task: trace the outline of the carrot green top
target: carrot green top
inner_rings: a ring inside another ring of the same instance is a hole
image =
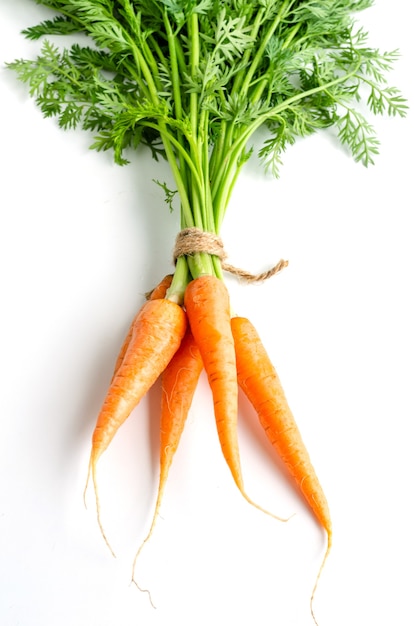
[[[56,116],[63,129],[79,127],[96,134],[92,147],[97,150],[113,150],[115,161],[121,165],[127,163],[126,151],[142,144],[147,145],[156,159],[160,155],[168,159],[177,190],[165,189],[167,203],[178,193],[181,209],[181,228],[193,227],[213,233],[219,233],[232,190],[242,167],[251,154],[250,140],[258,127],[267,126],[269,136],[257,150],[265,165],[277,175],[283,151],[298,138],[327,127],[336,127],[339,141],[347,146],[356,160],[368,166],[378,151],[378,141],[359,104],[364,95],[372,114],[405,115],[407,106],[397,89],[388,85],[384,76],[398,55],[396,51],[383,53],[368,46],[367,35],[355,22],[356,13],[371,6],[374,0],[171,0],[34,0],[52,10],[50,18],[22,32],[29,39],[44,39],[40,54],[33,60],[17,60],[8,64],[28,86],[45,117]],[[171,290],[181,294],[189,277],[204,274],[221,275],[220,261],[214,255],[199,253],[179,258]],[[88,36],[80,45],[78,36],[67,48],[58,46],[55,35],[80,35]]]

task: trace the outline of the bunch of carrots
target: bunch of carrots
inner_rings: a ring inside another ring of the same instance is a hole
[[[212,394],[218,435],[222,451],[237,487],[249,503],[264,510],[249,498],[243,485],[237,433],[238,400],[238,387],[242,389],[256,411],[260,422],[270,442],[282,458],[319,522],[327,532],[327,547],[323,564],[331,548],[332,527],[328,504],[285,396],[278,376],[255,328],[246,317],[232,316],[228,291],[223,280],[211,275],[204,275],[190,281],[185,290],[183,307],[168,296],[173,276],[167,275],[153,291],[134,319],[117,358],[113,376],[93,433],[89,470],[92,477],[97,499],[98,521],[105,540],[112,551],[100,520],[96,473],[98,459],[108,446],[119,428],[158,378],[162,380],[160,459],[160,477],[154,515],[150,529],[135,558],[134,565],[143,546],[151,537],[159,511],[170,467],[180,439],[202,369],[205,369]]]
[[[397,51],[383,53],[367,45],[367,34],[356,22],[355,14],[371,6],[371,0],[107,0],[35,0],[52,12],[50,17],[22,32],[28,39],[44,41],[35,59],[21,59],[7,64],[28,87],[45,117],[55,116],[62,129],[80,128],[95,135],[91,147],[97,151],[112,150],[116,164],[126,165],[131,152],[142,145],[150,149],[154,158],[168,161],[176,189],[171,190],[161,182],[171,209],[175,197],[179,202],[179,231],[203,235],[203,245],[181,246],[172,275],[163,280],[137,314],[118,357],[113,376],[93,434],[89,470],[95,489],[100,527],[96,464],[120,427],[157,379],[162,377],[160,481],[153,522],[146,540],[151,536],[170,468],[202,368],[206,371],[213,398],[218,435],[225,460],[242,495],[255,506],[244,489],[237,436],[237,399],[239,386],[249,399],[272,446],[278,451],[328,538],[323,566],[332,544],[332,527],[327,502],[288,405],[277,374],[251,321],[232,313],[224,277],[226,265],[218,240],[233,188],[255,147],[256,130],[265,128],[267,135],[257,151],[265,166],[278,176],[282,152],[297,139],[329,127],[336,130],[339,142],[347,148],[355,160],[367,166],[373,162],[379,148],[374,129],[365,117],[367,109],[373,114],[406,115],[407,105],[397,89],[388,85],[385,76],[398,55]],[[63,34],[66,42],[79,33],[70,47],[58,48],[56,37]]]

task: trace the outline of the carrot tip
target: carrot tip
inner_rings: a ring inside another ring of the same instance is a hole
[[[248,496],[243,487],[239,483],[237,485],[241,493],[248,503],[253,506],[260,511],[281,522],[287,522],[297,514],[295,513],[291,514],[289,517],[285,518],[277,515],[264,508],[255,502]]]
[[[154,529],[155,523],[155,516],[152,524],[150,530],[145,538],[142,542],[135,555],[132,567],[132,574],[131,581],[135,583],[138,588],[140,588],[139,587],[136,582],[135,577],[135,571],[137,562],[140,555],[144,547],[151,537]]]
[[[86,497],[90,479],[91,471],[91,462],[90,462],[88,467],[88,471],[86,480],[83,493],[83,500],[85,508],[85,509],[89,508],[87,506],[87,501]]]
[[[101,533],[105,542],[113,557],[116,558],[116,555],[114,551],[107,538],[102,525],[100,519],[98,519],[98,522]]]
[[[318,623],[315,614],[313,606],[314,599],[321,575],[324,568],[331,549],[332,544],[332,540],[331,531],[329,531],[328,534],[327,545],[324,556],[317,575],[312,592],[310,600],[310,609],[311,613],[315,626],[318,626]]]
[[[155,517],[149,532],[141,544],[135,556],[132,567],[132,572],[131,581],[137,588],[140,592],[147,593],[151,606],[155,609],[157,608],[153,602],[150,590],[142,588],[138,583],[135,577],[136,564],[140,554],[145,545],[149,540],[152,534],[154,528],[155,522]]]
[[[147,594],[152,607],[155,609],[157,608],[152,599],[151,593],[150,590],[140,587],[136,580],[133,578],[132,577],[131,583],[133,583],[137,588],[140,592],[145,593]]]
[[[86,498],[87,485],[86,484],[83,494],[83,501],[85,509],[89,508],[88,507],[87,503]]]
[[[85,498],[90,476],[92,477],[93,486],[94,490],[96,506],[96,512],[98,525],[102,536],[105,542],[113,557],[116,558],[116,555],[112,547],[109,542],[102,524],[101,515],[100,502],[98,492],[97,480],[96,473],[96,460],[91,455],[91,459],[88,472],[87,482],[85,488],[84,494],[84,498]],[[86,506],[86,500],[85,503]]]

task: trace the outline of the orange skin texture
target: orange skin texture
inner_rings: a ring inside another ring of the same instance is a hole
[[[167,274],[161,281],[149,294],[148,297],[149,300],[164,298],[172,282],[173,276],[172,274]]]
[[[166,299],[155,299],[145,303],[136,317],[133,324],[131,337],[122,360],[112,380],[101,410],[98,417],[92,440],[91,464],[93,468],[101,454],[106,450],[117,431],[164,370],[179,347],[186,331],[187,321],[185,313],[180,306]]]
[[[240,459],[237,428],[238,416],[238,388],[235,347],[231,326],[231,318],[229,296],[227,289],[223,281],[213,276],[206,275],[192,281],[188,284],[184,297],[184,303],[192,333],[199,349],[212,393],[217,431],[223,455],[239,490],[247,501],[261,511],[282,522],[287,520],[271,513],[254,502],[245,491],[243,482]]]
[[[169,287],[170,287],[172,280],[172,275],[166,275],[158,285],[154,289],[148,296],[148,300],[152,300],[162,298],[164,298]],[[117,371],[119,367],[123,360],[126,351],[130,343],[134,327],[135,321],[139,313],[135,317],[131,324],[120,350],[115,363],[114,372],[113,376]]]
[[[255,328],[248,319],[241,317],[232,317],[231,324],[237,357],[237,373],[239,385],[256,411],[260,422],[271,444],[281,457],[317,519],[327,533],[329,546],[332,538],[332,524],[327,501],[286,398],[277,373],[267,353]]]
[[[162,389],[160,435],[161,482],[165,482],[174,455],[177,449],[203,366],[200,353],[191,331],[188,327],[186,333],[179,348],[167,366],[162,376]]]
[[[180,346],[165,369],[162,376],[161,420],[160,425],[160,471],[158,491],[153,518],[149,531],[136,554],[134,561],[132,579],[135,583],[134,573],[137,560],[141,551],[152,535],[161,505],[170,468],[175,454],[178,447],[203,365],[200,353],[189,326]]]
[[[240,463],[237,433],[238,405],[238,391],[235,350],[230,321],[230,305],[228,291],[223,281],[213,276],[203,276],[190,282],[187,287],[184,298],[184,302],[190,326],[201,355],[212,393],[217,430],[223,454],[232,474],[237,486],[243,491],[243,483]]]
[[[96,502],[98,523],[103,537],[110,551],[114,555],[101,522],[96,473],[98,459],[107,448],[118,430],[165,369],[179,348],[188,326],[186,314],[181,306],[164,298],[172,279],[172,276],[166,276],[150,295],[150,299],[142,306],[131,325],[117,358],[112,379],[93,432],[88,475],[84,492],[85,496],[91,474],[93,482]]]

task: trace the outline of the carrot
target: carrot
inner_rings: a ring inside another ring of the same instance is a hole
[[[190,282],[185,290],[184,301],[190,326],[201,355],[213,396],[214,410],[219,440],[223,454],[237,487],[246,500],[257,508],[279,519],[252,501],[245,491],[242,475],[237,432],[238,410],[238,387],[235,350],[231,327],[231,321],[229,297],[227,289],[223,281],[211,275],[204,275]]]
[[[152,300],[162,298],[164,298],[168,289],[171,285],[173,277],[173,274],[167,274],[155,288],[146,295],[148,300]]]
[[[162,376],[162,388],[160,434],[160,473],[158,491],[153,518],[149,531],[136,554],[133,565],[133,581],[136,561],[142,549],[152,535],[160,508],[170,468],[181,437],[194,394],[203,366],[201,356],[190,329],[188,328],[179,348],[165,369]]]
[[[166,299],[155,299],[145,303],[138,314],[133,325],[132,335],[122,361],[112,380],[98,418],[92,438],[92,448],[90,457],[88,478],[92,475],[96,500],[99,527],[108,546],[112,550],[107,540],[100,521],[99,502],[97,493],[96,468],[98,460],[109,445],[117,431],[163,371],[179,347],[187,326],[186,314],[180,306]]]
[[[172,280],[172,275],[169,274],[165,276],[159,284],[151,291],[146,294],[148,300],[152,300],[160,298],[164,298],[168,289],[171,284]],[[134,317],[120,350],[115,363],[114,371],[113,376],[114,376],[123,360],[125,354],[130,342],[133,332],[135,321],[140,312]]]
[[[271,444],[277,451],[302,493],[316,518],[327,533],[327,548],[321,568],[318,574],[317,581],[330,550],[332,542],[332,524],[327,501],[286,398],[277,373],[268,355],[256,330],[248,319],[241,317],[232,317],[231,326],[235,344],[238,383],[257,412],[260,421]],[[312,599],[316,588],[315,583]]]

